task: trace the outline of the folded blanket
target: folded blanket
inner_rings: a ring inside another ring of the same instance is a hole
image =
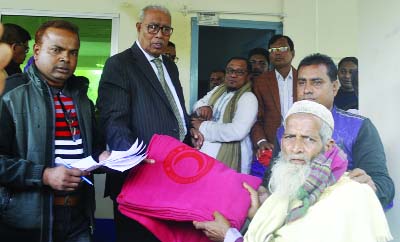
[[[240,229],[246,218],[248,209],[250,205],[250,197],[248,191],[241,186],[245,182],[257,189],[261,182],[260,178],[238,173],[220,162],[186,145],[171,137],[163,135],[154,135],[148,148],[148,158],[156,160],[155,164],[141,164],[130,172],[118,197],[119,209],[124,215],[136,220],[145,226],[161,241],[176,242],[190,241],[192,242],[209,241],[203,234],[192,226],[192,221],[208,221],[213,220],[213,211],[219,211],[228,219],[233,227]]]

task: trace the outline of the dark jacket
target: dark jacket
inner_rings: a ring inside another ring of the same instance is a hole
[[[174,137],[179,139],[179,131],[178,124],[171,107],[156,74],[145,56],[136,43],[132,47],[109,58],[105,64],[99,86],[99,96],[97,102],[97,106],[100,113],[100,119],[101,129],[105,134],[106,141],[111,150],[128,150],[137,138],[141,141],[148,145],[153,134],[162,134]],[[184,114],[185,115],[186,127],[188,127],[188,116],[186,111],[182,88],[180,84],[178,70],[175,64],[167,58],[163,58],[163,62],[170,76]],[[105,195],[115,199],[119,193],[127,173],[108,173],[106,181]]]
[[[275,70],[271,70],[263,73],[254,80],[253,85],[253,91],[257,98],[258,102],[258,111],[257,120],[252,129],[251,134],[252,139],[254,147],[258,148],[257,142],[262,139],[266,139],[269,143],[273,143],[275,140],[276,132],[277,128],[281,125],[283,118],[281,112],[281,108],[279,92],[279,87],[278,82],[276,76]],[[297,70],[292,67],[293,83],[293,101],[296,102],[297,84]]]
[[[0,215],[4,215],[12,204],[14,195],[27,194],[26,203],[17,206],[21,206],[21,212],[26,206],[39,207],[38,218],[39,224],[35,225],[41,230],[41,241],[51,241],[53,194],[52,189],[42,184],[42,175],[45,168],[54,166],[55,110],[53,96],[47,83],[41,79],[34,64],[27,73],[15,75],[6,80],[12,82],[13,80],[24,83],[7,92],[1,97],[0,106]],[[65,84],[63,92],[74,100],[84,148],[84,155],[89,156],[92,152],[94,117],[93,103],[87,97],[88,80],[83,77],[72,76]],[[85,210],[88,217],[93,223],[94,205],[94,189],[83,185],[83,189],[90,189],[85,192]],[[0,224],[5,223],[7,218],[3,216],[0,219]],[[12,221],[18,225],[19,221]]]

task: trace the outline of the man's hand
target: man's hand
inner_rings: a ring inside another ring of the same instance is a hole
[[[60,166],[52,168],[45,168],[43,175],[43,184],[50,186],[53,190],[68,191],[72,191],[76,190],[79,185],[81,181],[81,176],[86,176],[90,174],[90,173],[86,171],[82,171],[76,168],[69,169],[63,166]]]
[[[201,123],[205,120],[194,118],[196,119],[192,119],[191,121],[192,127],[196,129],[197,130],[199,130]]]
[[[269,196],[270,195],[268,191],[265,187],[261,185],[258,189],[257,191],[259,198],[260,204],[264,203],[264,202]]]
[[[100,162],[104,160],[108,159],[108,158],[111,154],[111,152],[107,151],[103,151],[99,156],[98,161],[99,159],[99,163]]]
[[[213,112],[210,106],[205,106],[198,108],[196,111],[196,113],[198,117],[203,119],[206,120],[211,120]]]
[[[195,129],[196,128],[191,128],[190,131],[191,135],[192,143],[194,147],[194,148],[199,149],[202,147],[204,141],[204,137],[199,130]]]
[[[227,232],[231,226],[230,225],[229,221],[221,214],[217,211],[215,211],[213,215],[215,220],[214,221],[210,221],[202,222],[193,221],[193,225],[194,225],[196,229],[201,229],[210,240],[215,241],[223,241]]]
[[[251,219],[253,218],[257,211],[260,206],[260,202],[258,192],[251,187],[251,186],[244,182],[243,185],[243,187],[247,189],[250,195],[251,203],[251,205],[248,211],[248,218]]]
[[[377,189],[375,185],[375,184],[370,176],[363,170],[359,168],[357,168],[349,172],[349,177],[355,181],[359,182],[360,183],[365,183],[369,185],[376,193]]]
[[[267,149],[272,150],[274,147],[274,145],[266,141],[263,141],[259,143],[258,146],[259,147],[257,151],[257,154],[256,155],[258,159],[261,155],[263,153],[261,152]]]

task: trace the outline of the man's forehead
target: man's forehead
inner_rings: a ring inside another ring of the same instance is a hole
[[[285,133],[290,133],[294,131],[300,131],[302,134],[307,135],[313,135],[318,134],[321,126],[321,120],[316,116],[312,114],[306,113],[297,113],[290,115],[286,120],[286,124]]]
[[[235,60],[231,60],[228,64],[227,67],[238,67],[238,68],[242,67],[246,67],[247,65],[247,63],[243,60],[237,59],[233,59]]]
[[[42,44],[46,44],[56,46],[60,46],[60,45],[64,46],[68,46],[79,49],[80,43],[79,39],[77,34],[72,32],[72,31],[66,29],[56,28],[51,27],[47,29],[46,29],[44,33],[43,32],[42,41],[41,39]]]
[[[223,72],[214,72],[210,75],[221,77],[219,76],[222,76],[225,74]]]
[[[323,64],[312,64],[314,65],[301,66],[298,71],[298,76],[299,78],[303,76],[316,76],[314,77],[325,75],[327,76],[328,75],[328,71],[327,67]]]
[[[253,60],[266,60],[265,56],[264,56],[260,54],[257,54],[253,55],[248,59]]]
[[[356,64],[350,61],[345,61],[347,62],[343,62],[340,66],[339,68],[344,69],[342,68],[351,69],[357,69],[358,67]]]
[[[280,38],[273,43],[272,43],[270,47],[282,47],[286,46],[288,47],[289,45],[287,39],[283,37]]]

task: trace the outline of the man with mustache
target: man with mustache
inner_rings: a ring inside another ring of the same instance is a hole
[[[264,48],[254,48],[249,51],[248,55],[248,59],[252,67],[250,80],[252,80],[259,76],[261,74],[269,70],[269,55],[268,51]]]
[[[256,119],[257,111],[257,100],[255,96],[251,91],[251,83],[249,79],[251,68],[250,64],[245,58],[239,57],[233,57],[227,63],[224,83],[216,87],[205,96],[195,103],[193,110],[199,118],[192,120],[192,124],[199,136],[204,137],[204,142],[201,147],[197,147],[203,152],[225,163],[225,164],[239,172],[248,174],[250,170],[250,164],[252,157],[252,146],[249,134],[250,130]]]
[[[89,173],[75,168],[70,169],[63,166],[55,166],[55,158],[59,157],[69,162],[87,157],[93,153],[95,138],[94,104],[87,98],[88,78],[74,76],[80,45],[78,27],[68,21],[56,20],[47,22],[41,25],[35,34],[34,54],[35,62],[31,65],[26,73],[16,74],[8,78],[6,86],[22,83],[18,86],[7,90],[0,100],[0,195],[1,216],[0,221],[0,233],[3,241],[57,241],[91,241],[95,205],[93,184],[81,182],[84,175],[93,180]]]
[[[148,145],[153,134],[162,134],[171,136],[183,142],[188,132],[188,116],[186,111],[183,93],[179,78],[179,74],[176,64],[166,56],[162,56],[173,32],[171,24],[171,14],[164,6],[148,5],[141,10],[136,27],[138,38],[131,48],[109,58],[105,64],[99,86],[99,96],[97,102],[103,132],[108,146],[113,150],[128,150],[137,138]],[[105,189],[105,196],[110,196],[114,203],[114,220],[116,224],[117,241],[158,241],[155,237],[141,225],[125,216],[119,212],[116,200],[128,172],[121,173],[107,174]]]
[[[262,242],[266,241],[281,242],[303,241],[312,242],[329,242],[388,241],[392,239],[383,210],[373,190],[368,185],[359,183],[352,180],[344,173],[347,167],[346,155],[335,144],[331,137],[334,129],[334,119],[330,111],[320,104],[305,100],[294,103],[284,119],[285,130],[281,142],[282,150],[273,168],[269,188],[272,193],[260,207],[257,192],[245,186],[251,195],[252,205],[249,211],[249,215],[252,219],[247,232],[243,238],[237,230],[230,227],[230,223],[218,212],[214,213],[215,221],[201,222],[194,222],[194,226],[198,229],[202,229],[209,238],[214,241],[235,242],[245,241],[250,242]]]
[[[381,203],[384,208],[390,208],[394,195],[394,183],[389,175],[386,163],[386,158],[383,145],[378,132],[376,128],[368,118],[350,113],[337,108],[334,104],[334,98],[337,93],[340,86],[337,76],[337,68],[332,59],[326,55],[318,54],[314,54],[304,58],[300,63],[298,69],[297,96],[298,100],[308,100],[320,103],[330,110],[335,120],[335,127],[333,137],[336,143],[346,154],[349,162],[347,167],[351,178],[361,183],[366,183],[372,187]],[[278,145],[283,133],[282,125],[277,131]],[[264,180],[264,187],[268,182],[269,172],[267,170]],[[280,151],[279,144],[276,148],[275,154]]]
[[[251,134],[253,145],[257,151],[255,156],[259,157],[267,150],[273,150],[275,140],[276,130],[280,125],[286,113],[295,100],[297,76],[297,71],[291,64],[295,54],[294,44],[290,37],[283,35],[273,35],[268,44],[269,60],[273,69],[262,73],[253,80],[253,90],[258,100],[258,111],[257,120],[252,129]]]

